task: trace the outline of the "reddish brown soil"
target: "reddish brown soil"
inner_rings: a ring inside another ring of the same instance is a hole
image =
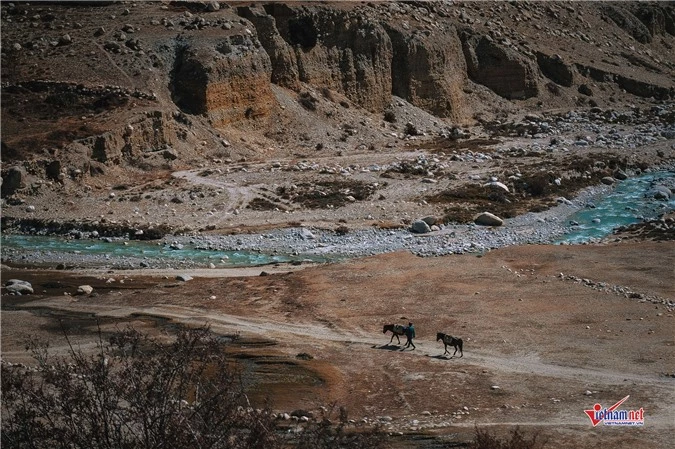
[[[179,284],[173,276],[137,277],[134,272],[74,273],[3,269],[3,278],[20,278],[33,282],[38,294],[31,297],[3,297],[2,329],[4,361],[27,361],[22,341],[28,336],[50,339],[53,350],[64,349],[56,318],[68,315],[69,331],[83,348],[94,338],[94,315],[106,333],[128,322],[152,333],[167,331],[167,324],[210,325],[215,332],[238,337],[228,348],[249,372],[250,397],[257,402],[268,396],[275,410],[313,409],[333,402],[346,407],[358,424],[362,418],[392,417],[385,424],[395,435],[393,444],[411,448],[413,434],[433,435],[449,441],[469,441],[474,425],[493,426],[500,432],[518,425],[528,432],[539,431],[550,440],[547,447],[602,447],[619,445],[640,448],[667,447],[672,433],[674,365],[673,313],[664,305],[594,289],[581,282],[566,280],[568,275],[625,288],[649,298],[673,299],[674,243],[643,242],[592,246],[532,246],[505,248],[480,257],[469,255],[420,259],[404,252],[265,276],[199,278]],[[583,412],[597,402],[607,407],[630,394],[625,409],[645,408],[644,428],[593,428]],[[416,351],[404,350],[381,331],[383,323],[414,321],[417,330]],[[443,344],[434,340],[438,330],[464,338],[464,358],[443,356]],[[95,296],[66,296],[84,282],[95,287]]]

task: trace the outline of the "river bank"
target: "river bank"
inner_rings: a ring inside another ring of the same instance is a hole
[[[153,242],[131,240],[130,236],[118,238],[99,237],[97,232],[76,231],[63,236],[37,236],[3,235],[2,262],[8,264],[64,269],[81,267],[123,270],[182,269],[215,269],[324,263],[399,251],[408,251],[420,257],[429,257],[470,253],[479,254],[501,247],[527,244],[580,243],[597,242],[611,233],[613,228],[657,218],[675,209],[673,198],[655,198],[656,186],[669,191],[675,187],[675,174],[669,170],[659,170],[625,181],[619,187],[600,185],[585,189],[575,199],[557,198],[557,205],[543,212],[529,213],[505,220],[503,225],[498,227],[452,224],[438,226],[436,231],[420,234],[404,228],[386,229],[375,227],[342,233],[313,227],[295,227],[271,230],[267,232],[226,235],[195,233],[184,235],[170,235]]]

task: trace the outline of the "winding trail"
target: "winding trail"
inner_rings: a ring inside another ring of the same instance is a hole
[[[196,185],[202,185],[225,190],[228,196],[228,201],[226,208],[228,212],[233,212],[246,206],[256,196],[253,189],[257,186],[242,186],[235,183],[230,183],[199,175],[204,170],[186,170],[172,173],[173,177],[185,180],[190,183]]]
[[[146,307],[124,307],[76,303],[72,305],[60,303],[56,304],[51,300],[32,302],[25,307],[48,307],[61,310],[84,311],[103,317],[113,317],[148,316],[168,319],[185,324],[201,325],[208,324],[214,331],[232,334],[251,334],[268,338],[282,340],[290,334],[319,341],[353,345],[358,344],[370,347],[386,346],[381,339],[375,339],[362,333],[357,337],[353,331],[340,331],[321,324],[291,323],[266,319],[259,319],[228,314],[208,312],[203,309],[172,305],[166,305]],[[484,351],[473,351],[461,358],[461,362],[501,371],[522,374],[543,376],[589,382],[599,382],[615,385],[623,385],[627,382],[646,386],[675,387],[675,379],[658,377],[646,377],[642,375],[602,369],[558,365],[542,361],[536,353],[498,356]],[[449,358],[432,356],[430,350],[425,348],[430,342],[416,340],[418,348],[415,352],[410,351],[405,353],[447,360]],[[439,353],[441,348],[434,347]]]

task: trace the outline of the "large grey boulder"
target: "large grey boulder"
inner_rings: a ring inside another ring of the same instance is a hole
[[[27,294],[33,294],[34,292],[32,286],[29,282],[17,279],[9,279],[5,284],[6,289],[9,293],[20,294],[22,295]]]
[[[497,216],[491,213],[487,212],[483,212],[474,218],[474,223],[478,225],[489,226],[500,226],[503,224],[503,220]]]
[[[431,229],[429,225],[423,220],[417,220],[412,223],[411,227],[411,231],[415,233],[419,233],[421,234],[431,232]]]

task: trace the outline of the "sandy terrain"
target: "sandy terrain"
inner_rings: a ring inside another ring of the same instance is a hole
[[[215,332],[237,337],[229,350],[252,365],[251,397],[259,399],[269,396],[275,410],[313,409],[333,401],[346,406],[355,422],[381,420],[403,447],[409,447],[415,434],[434,435],[440,441],[470,440],[474,424],[506,429],[516,424],[529,431],[536,429],[549,438],[549,447],[598,447],[619,444],[623,447],[667,447],[673,428],[675,371],[673,311],[664,305],[619,295],[609,290],[619,286],[647,297],[673,301],[675,294],[672,285],[675,247],[672,242],[594,246],[531,246],[504,248],[486,254],[420,258],[401,252],[338,264],[309,267],[292,272],[255,276],[257,269],[229,272],[240,276],[211,277],[195,270],[195,279],[184,284],[174,280],[175,273],[89,272],[67,274],[45,271],[3,270],[3,278],[19,277],[48,288],[28,300],[3,296],[2,332],[3,361],[26,362],[22,339],[30,336],[50,339],[53,351],[65,345],[55,335],[58,317],[68,317],[69,332],[81,347],[92,341],[96,319],[107,332],[128,322],[149,332],[165,332],[168,324],[210,325]],[[630,394],[625,409],[645,409],[644,428],[593,428],[583,411],[598,402],[607,407]],[[404,350],[381,331],[383,323],[414,321],[417,330],[416,351]],[[443,344],[434,341],[438,330],[464,338],[463,358],[443,356]],[[95,294],[89,297],[65,295],[84,282],[95,287]],[[606,292],[572,280],[572,276],[606,284]],[[58,278],[60,285],[46,284]]]

